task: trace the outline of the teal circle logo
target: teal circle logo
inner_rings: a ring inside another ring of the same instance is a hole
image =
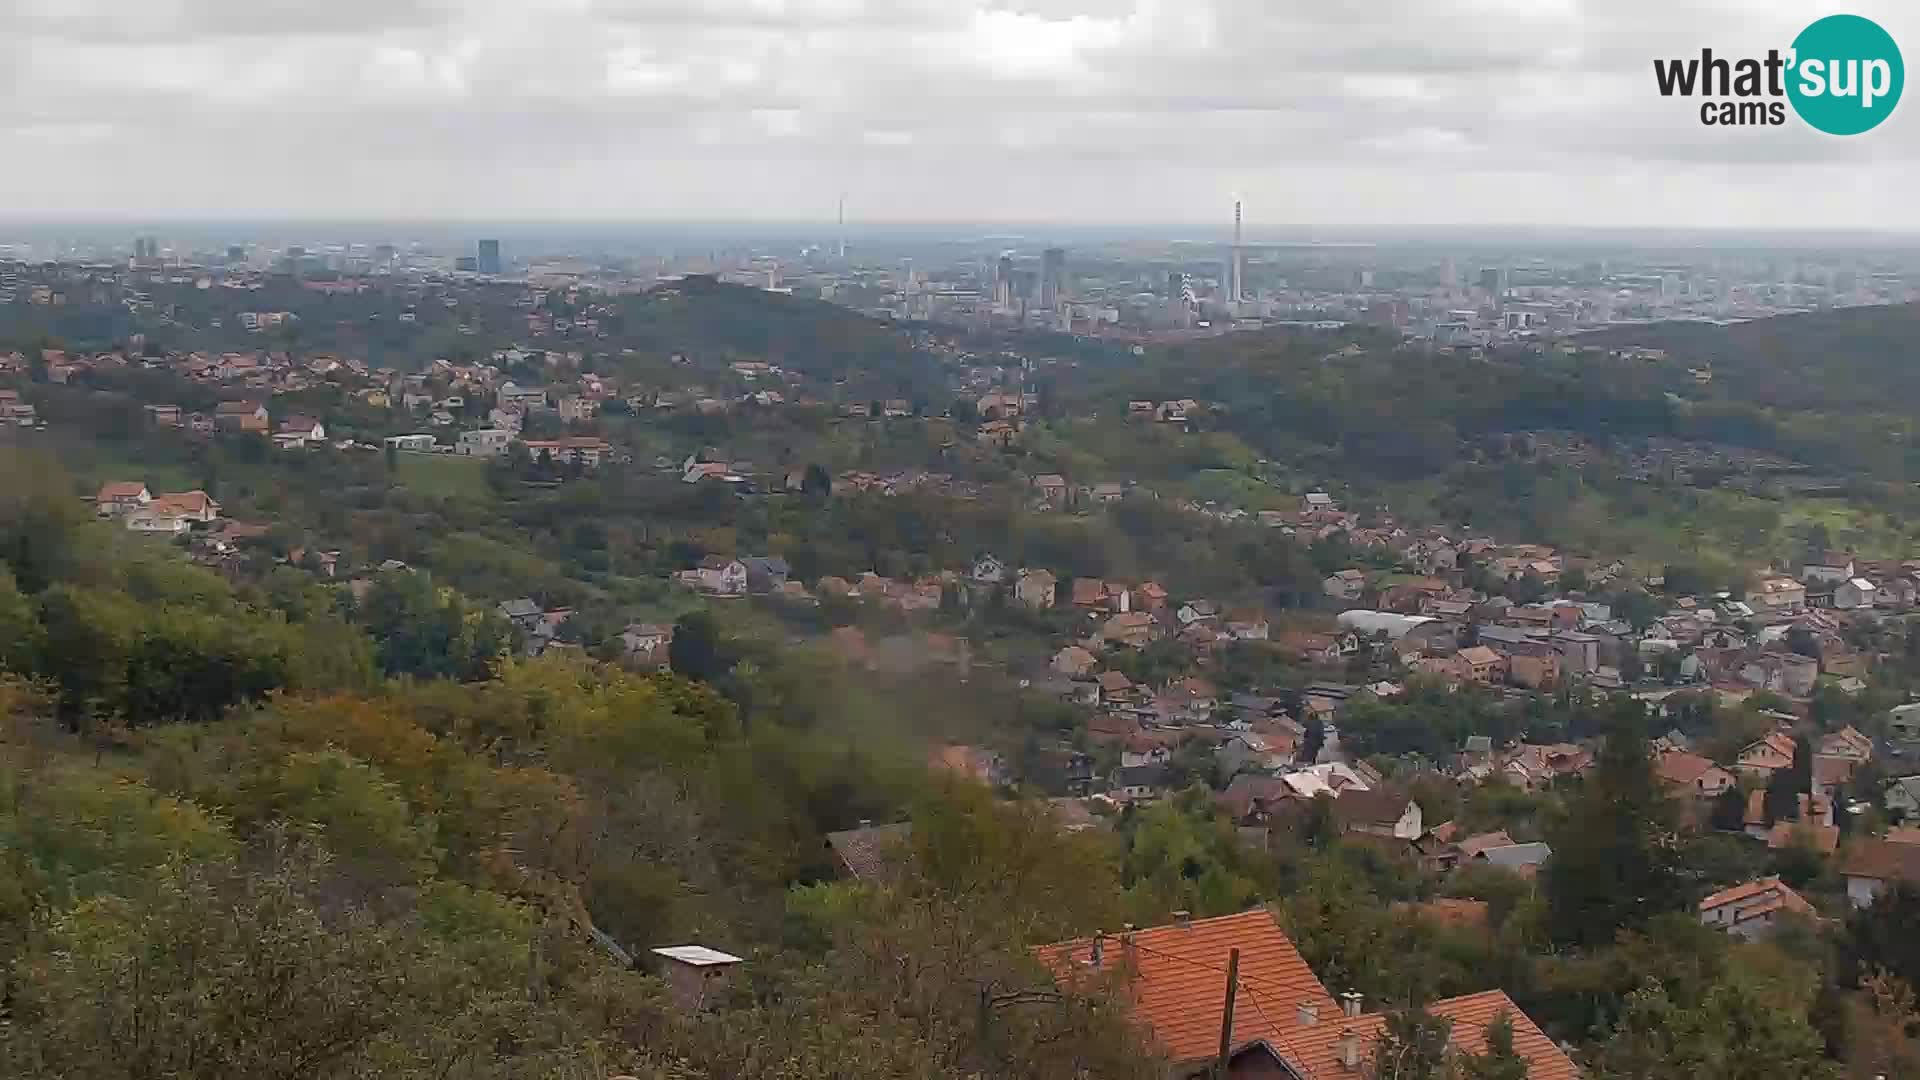
[[[1793,42],[1792,69],[1787,90],[1794,109],[1805,122],[1828,135],[1854,135],[1873,129],[1890,115],[1899,101],[1905,80],[1901,52],[1891,36],[1874,21],[1855,15],[1827,15],[1805,28]]]

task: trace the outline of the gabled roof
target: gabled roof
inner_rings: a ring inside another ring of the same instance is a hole
[[[1528,1061],[1527,1080],[1573,1080],[1580,1073],[1570,1058],[1501,991],[1491,991],[1433,1002],[1425,1010],[1433,1016],[1451,1021],[1450,1045],[1457,1050],[1479,1054],[1486,1051],[1485,1029],[1505,1013],[1512,1029],[1514,1050]],[[1323,1013],[1318,1023],[1308,1028],[1296,1028],[1286,1038],[1271,1042],[1295,1074],[1306,1080],[1325,1080],[1362,1075],[1340,1063],[1339,1042],[1349,1032],[1359,1039],[1362,1068],[1371,1059],[1373,1046],[1388,1019],[1386,1013],[1370,1013],[1355,1017]]]
[[[1508,833],[1503,830],[1494,832],[1473,835],[1459,840],[1456,845],[1463,857],[1471,857],[1491,848],[1511,846],[1514,842]]]
[[[97,500],[103,502],[119,499],[135,499],[147,494],[147,489],[144,483],[136,481],[114,482],[103,485],[97,495]]]
[[[1776,876],[1749,881],[1716,892],[1699,901],[1698,910],[1703,913],[1732,904],[1750,905],[1742,909],[1750,917],[1782,910],[1790,910],[1809,915],[1814,913],[1813,906]]]
[[[1757,760],[1763,760],[1771,756],[1781,756],[1791,762],[1796,754],[1795,743],[1792,736],[1783,732],[1775,731],[1743,748],[1738,756],[1743,762],[1751,756]]]
[[[1852,842],[1840,866],[1843,876],[1920,883],[1920,845],[1890,842],[1882,839],[1866,838]]]
[[[1332,809],[1335,820],[1344,825],[1392,825],[1398,822],[1412,801],[1406,793],[1381,789],[1348,791],[1338,795]]]
[[[1298,1005],[1312,1004],[1322,1018],[1333,1018],[1338,1010],[1333,999],[1269,911],[1260,908],[1239,914],[1166,925],[1102,939],[1101,968],[1092,967],[1093,939],[1083,938],[1038,948],[1035,955],[1063,982],[1120,969],[1135,1016],[1175,1062],[1204,1058],[1218,1052],[1228,957],[1233,948],[1240,951],[1238,991],[1232,1023],[1236,1038],[1248,1042],[1266,1039],[1281,1047],[1289,1035],[1300,1031]]]
[[[1708,772],[1718,767],[1713,761],[1700,755],[1685,751],[1669,751],[1658,758],[1655,765],[1656,776],[1672,784],[1691,786]]]
[[[152,509],[161,512],[188,513],[199,513],[218,510],[218,505],[204,490],[195,490],[161,495],[152,500]]]

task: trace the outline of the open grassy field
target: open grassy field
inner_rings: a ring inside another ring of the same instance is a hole
[[[444,496],[477,496],[486,494],[485,461],[481,458],[442,454],[402,453],[397,455],[396,464],[398,476],[406,486],[430,494]]]

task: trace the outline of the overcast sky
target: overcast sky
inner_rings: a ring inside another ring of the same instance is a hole
[[[1920,100],[1906,101],[1878,131],[1842,140],[1800,126],[1724,130],[1700,126],[1696,104],[1656,95],[1650,61],[1710,47],[1739,56],[1785,46],[1812,18],[1841,9],[1877,18],[1911,53],[1920,48],[1920,10],[1908,0],[1863,0],[1849,5],[1781,0],[594,0],[0,0],[0,217],[265,217],[830,219],[838,192],[859,221],[1219,222],[1239,195],[1253,223],[1920,227]]]

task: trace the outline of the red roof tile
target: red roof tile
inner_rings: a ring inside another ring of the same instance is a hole
[[[1176,1063],[1207,1057],[1218,1051],[1229,952],[1240,949],[1239,979],[1233,1025],[1236,1042],[1268,1040],[1281,1047],[1288,1033],[1299,1031],[1298,1012],[1302,1002],[1315,1006],[1324,1025],[1339,1009],[1268,910],[1258,909],[1239,914],[1151,928],[1103,940],[1103,968],[1118,964],[1132,973],[1127,983],[1135,1014]],[[1061,979],[1091,971],[1092,940],[1084,938],[1039,948],[1035,954]]]
[[[1450,1047],[1477,1055],[1486,1051],[1485,1029],[1504,1012],[1512,1025],[1514,1050],[1528,1061],[1528,1080],[1573,1080],[1580,1072],[1568,1056],[1525,1015],[1503,991],[1496,990],[1434,1002],[1426,1008],[1431,1015],[1452,1020]],[[1360,1075],[1340,1062],[1339,1042],[1348,1031],[1358,1037],[1361,1067],[1372,1058],[1373,1045],[1385,1025],[1386,1014],[1374,1013],[1353,1017],[1323,1014],[1320,1022],[1309,1028],[1297,1029],[1285,1040],[1271,1043],[1304,1080],[1329,1080]]]

